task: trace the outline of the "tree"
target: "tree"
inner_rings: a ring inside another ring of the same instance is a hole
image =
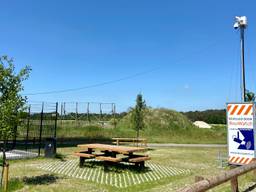
[[[31,70],[31,68],[27,66],[23,68],[17,73],[16,73],[12,58],[11,60],[6,56],[2,56],[0,59],[0,137],[3,142],[3,148],[2,146],[3,154],[3,164],[6,165],[6,158],[5,153],[8,139],[12,138],[19,123],[19,115],[22,110],[23,112],[25,101],[26,103],[26,97],[23,97],[20,93],[23,89],[23,84],[22,86],[23,81],[27,79]]]
[[[255,94],[252,92],[248,90],[246,90],[245,99],[246,103],[247,102],[255,101]]]
[[[140,130],[142,130],[144,127],[145,126],[144,121],[144,114],[146,107],[145,99],[144,101],[142,95],[143,94],[138,94],[136,100],[136,104],[135,108],[132,109],[132,115],[131,117],[132,121],[132,125],[135,130],[136,130],[137,134],[137,139],[139,138],[139,134]]]

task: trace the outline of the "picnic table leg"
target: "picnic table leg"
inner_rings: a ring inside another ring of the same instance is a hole
[[[88,150],[88,154],[92,154],[93,151],[92,148],[88,148],[87,152]]]
[[[105,173],[107,170],[108,172],[108,162],[104,161],[103,164]]]
[[[140,168],[145,168],[145,162],[143,161],[144,162],[140,162]]]
[[[85,160],[85,158],[84,157],[80,157],[79,166],[82,167],[83,167]]]

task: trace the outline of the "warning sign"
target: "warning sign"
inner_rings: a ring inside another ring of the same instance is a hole
[[[247,164],[251,162],[255,157],[254,126],[254,104],[250,103],[233,103],[227,105],[227,116],[228,138],[228,143],[229,163],[232,164]]]

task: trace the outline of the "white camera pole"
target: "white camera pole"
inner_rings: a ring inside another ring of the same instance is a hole
[[[241,96],[242,102],[245,102],[245,94],[246,90],[245,83],[245,71],[244,54],[244,31],[247,26],[247,20],[246,16],[239,16],[241,17],[236,16],[236,21],[234,25],[234,28],[237,29],[239,28],[240,30],[240,40],[241,56],[241,80],[242,80],[241,84],[241,88],[242,98]]]

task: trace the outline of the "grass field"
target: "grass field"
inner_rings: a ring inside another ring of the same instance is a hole
[[[46,159],[42,158],[26,160],[20,160],[10,161],[10,177],[13,184],[13,189],[19,188],[19,191],[50,191],[54,192],[71,191],[110,191],[135,191],[160,192],[174,191],[181,187],[194,182],[195,175],[208,176],[212,176],[228,169],[226,168],[219,168],[220,164],[217,161],[217,155],[219,152],[226,153],[225,149],[207,148],[156,148],[148,151],[147,153],[152,157],[151,164],[159,165],[161,172],[161,168],[164,170],[165,174],[172,168],[179,170],[189,170],[189,172],[175,176],[165,176],[155,180],[150,180],[147,182],[137,182],[136,177],[139,181],[144,178],[131,170],[123,170],[119,168],[112,170],[106,174],[115,178],[115,172],[118,171],[124,172],[129,176],[133,175],[134,179],[130,176],[132,185],[120,188],[120,186],[111,185],[100,180],[97,183],[97,176],[95,175],[96,180],[80,178],[75,177],[77,172],[74,172],[70,165],[70,175],[68,170],[64,170],[59,174],[52,169],[44,169],[41,167],[47,164],[51,165],[55,163],[61,165],[61,163],[76,162],[77,158],[71,155],[76,148],[58,148],[59,159]],[[239,177],[240,189],[243,190],[254,184],[252,173],[249,173],[244,176]],[[227,183],[215,189],[214,191],[230,191],[229,187],[229,183]],[[100,168],[98,167],[90,172],[95,173]],[[125,182],[125,176],[121,176],[123,181]],[[157,173],[155,173],[160,177],[161,173]],[[55,170],[58,168],[55,165]],[[146,175],[146,178],[151,178]]]
[[[212,129],[202,129],[195,127],[190,128],[186,129],[172,128],[158,128],[156,127],[146,128],[140,132],[140,136],[148,139],[148,142],[155,143],[203,143],[208,144],[206,143],[226,144],[226,131],[225,126],[218,125],[213,127]],[[136,131],[132,128],[121,126],[121,125],[116,128],[104,128],[95,125],[91,126],[87,126],[75,127],[70,123],[66,123],[58,126],[57,133],[58,138],[63,138],[67,137],[76,138],[84,138],[90,140],[90,139],[99,140],[106,140],[111,141],[111,138],[116,137],[132,137],[136,137]]]
[[[148,142],[155,143],[206,143],[225,144],[227,139],[225,125],[213,125],[213,129],[201,129],[194,126],[191,121],[187,119],[187,117],[180,113],[172,110],[166,109],[155,109],[149,108],[145,115],[145,128],[140,131],[140,136],[148,139]],[[66,138],[64,137],[73,138],[84,138],[90,140],[106,140],[111,141],[111,137],[136,137],[136,132],[133,128],[133,126],[131,123],[131,113],[128,113],[127,115],[117,120],[116,129],[112,124],[111,126],[111,121],[107,123],[102,127],[99,122],[94,122],[92,125],[88,124],[88,121],[82,120],[78,121],[72,120],[66,120],[58,121],[57,134],[57,138]]]

